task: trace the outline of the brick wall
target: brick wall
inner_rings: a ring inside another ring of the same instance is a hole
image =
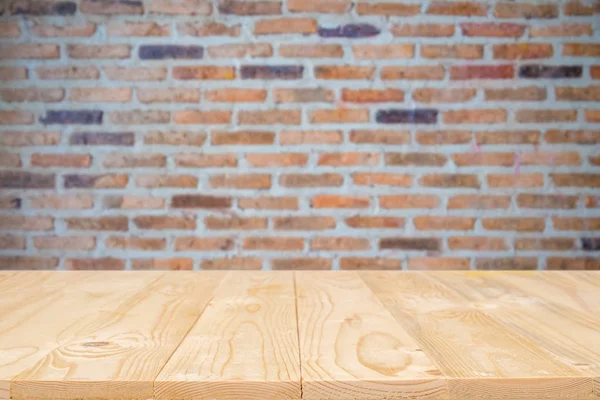
[[[600,3],[596,1],[514,2],[298,0],[276,1],[212,0],[4,0],[0,25],[0,269],[213,269],[217,268],[416,269],[600,269]]]

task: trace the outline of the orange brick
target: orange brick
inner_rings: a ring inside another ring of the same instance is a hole
[[[350,141],[354,143],[366,143],[389,144],[408,144],[411,140],[409,131],[401,130],[403,131],[393,130],[352,130],[350,133]]]
[[[198,103],[200,100],[200,89],[172,87],[170,88],[161,89],[141,88],[137,88],[136,93],[138,100],[143,103]]]
[[[585,36],[589,36],[593,33],[591,24],[563,23],[559,24],[539,26],[532,26],[530,29],[530,37],[564,37]]]
[[[555,88],[555,96],[557,100],[580,101],[600,101],[600,86],[589,86],[585,87],[559,87]]]
[[[413,224],[417,230],[459,230],[464,231],[474,229],[476,219],[469,217],[439,216],[418,216],[413,218]]]
[[[554,18],[558,17],[558,6],[554,4],[539,4],[524,2],[511,2],[503,1],[496,4],[494,11],[494,16],[498,18],[523,18],[527,19],[538,18]]]
[[[464,109],[462,110],[457,110],[445,111],[443,114],[444,122],[448,124],[490,124],[506,122],[507,116],[506,110],[500,109]]]
[[[286,258],[284,259],[275,259],[271,260],[271,266],[273,270],[327,270],[331,269],[332,263],[330,258]]]
[[[159,197],[136,195],[127,195],[123,196],[110,196],[104,198],[104,207],[111,209],[163,209],[165,204],[165,199]]]
[[[351,10],[352,0],[287,0],[287,7],[290,12],[326,13],[343,14]]]
[[[588,218],[572,217],[553,217],[552,222],[555,230],[562,230],[577,231],[590,230],[588,231],[596,230],[600,230],[600,218],[586,217]]]
[[[448,202],[447,209],[506,209],[510,207],[510,203],[511,201],[510,196],[488,195],[457,195],[451,197]]]
[[[16,38],[20,37],[21,33],[21,30],[18,22],[11,22],[7,21],[5,22],[0,22],[0,38]]]
[[[600,122],[600,110],[585,110],[584,114],[587,122],[597,123]]]
[[[199,237],[188,236],[184,237],[176,237],[174,246],[176,251],[225,251],[233,249],[235,242],[234,238],[224,237]]]
[[[156,167],[162,167],[166,166],[166,156],[162,154],[146,153],[117,153],[113,152],[105,155],[103,165],[106,168],[133,168]]]
[[[363,238],[343,237],[318,237],[310,241],[310,249],[316,251],[360,251],[369,250],[371,246],[368,239]]]
[[[97,45],[83,44],[79,45],[75,44],[71,44],[67,46],[68,56],[74,59],[122,59],[129,58],[131,53],[131,46],[127,45]]]
[[[298,103],[321,102],[325,102],[329,103],[334,102],[335,94],[332,90],[321,88],[295,88],[291,89],[273,89],[273,96],[276,103]]]
[[[189,110],[178,111],[174,113],[174,122],[182,124],[226,124],[230,123],[232,114],[231,111],[211,110],[205,111],[189,109]]]
[[[472,139],[472,135],[470,131],[458,130],[445,130],[443,131],[420,131],[416,132],[416,140],[418,144],[425,145],[459,144],[463,144],[470,143]]]
[[[316,33],[318,28],[317,21],[312,18],[279,18],[275,19],[258,20],[254,25],[254,34],[257,35],[284,34],[302,34],[306,35]]]
[[[411,4],[388,2],[378,2],[374,3],[360,2],[356,6],[356,12],[360,15],[372,15],[395,16],[412,16],[420,13],[420,4]]]
[[[445,58],[466,59],[479,59],[483,57],[483,45],[465,44],[459,45],[421,45],[421,57],[431,59]]]
[[[460,25],[463,36],[474,37],[522,37],[525,32],[527,26],[523,24],[509,23],[495,23],[485,22],[483,23],[461,23]]]
[[[230,258],[221,258],[205,260],[201,261],[201,268],[207,270],[260,270],[262,267],[262,260],[258,258],[252,257],[232,257]]]
[[[547,96],[546,88],[534,86],[526,86],[528,87],[508,88],[496,88],[484,89],[485,100],[496,101],[536,101],[545,100]]]
[[[30,216],[8,215],[4,215],[0,220],[0,229],[5,230],[14,230],[37,231],[46,231],[54,229],[54,220],[52,217],[40,216]]]
[[[38,195],[30,199],[30,208],[35,209],[87,209],[92,208],[94,203],[92,196],[86,195]]]
[[[236,155],[231,153],[221,154],[193,153],[177,153],[174,159],[176,165],[181,167],[192,168],[228,167],[234,167],[238,164]]]
[[[249,2],[242,0],[228,0],[219,2],[219,11],[221,14],[244,15],[250,16],[259,15],[274,15],[281,14],[282,3],[273,1],[255,1]]]
[[[346,218],[345,222],[348,227],[359,229],[387,229],[404,228],[404,218],[398,217],[369,216],[354,216],[352,217]]]
[[[522,165],[581,165],[581,157],[579,153],[575,152],[558,152],[554,153],[550,152],[533,152],[531,153],[524,153],[520,155],[519,159]]]
[[[80,11],[84,14],[113,15],[134,14],[143,14],[144,10],[143,3],[135,2],[109,1],[85,0],[80,0]]]
[[[219,88],[221,89],[210,90],[205,93],[205,100],[212,102],[229,102],[233,103],[238,102],[265,102],[267,95],[266,90],[258,89],[227,88]]]
[[[515,162],[515,153],[502,153],[480,152],[472,153],[467,153],[453,154],[452,158],[455,164],[460,167],[463,166],[512,166]]]
[[[266,131],[238,131],[234,132],[214,131],[212,134],[212,145],[260,145],[273,144],[276,135],[272,132]]]
[[[166,79],[167,75],[167,68],[161,67],[104,67],[103,70],[106,75],[110,80],[123,81],[160,81]],[[78,72],[76,76],[72,76],[73,74],[68,70],[61,73],[64,74],[69,74],[70,79],[78,79],[77,76],[83,75],[83,71]],[[96,71],[93,79],[97,79],[97,71]],[[91,72],[86,72],[86,75],[91,75]],[[49,79],[54,79],[50,77]]]
[[[172,216],[150,215],[134,217],[133,221],[138,229],[151,230],[192,230],[196,229],[196,220],[195,216],[178,217]]]
[[[545,227],[545,222],[544,218],[528,218],[508,217],[503,218],[482,218],[482,227],[487,230],[498,231],[496,230],[505,231],[542,232]]]
[[[442,80],[446,74],[443,66],[411,66],[407,67],[385,66],[381,68],[381,80]]]
[[[78,236],[36,236],[34,239],[34,245],[36,249],[41,250],[93,250],[96,246],[96,240],[94,237]]]
[[[70,100],[80,102],[129,102],[132,97],[132,92],[130,88],[72,88],[70,91]]]
[[[427,14],[435,15],[454,16],[487,16],[489,6],[483,3],[464,1],[456,1],[452,2],[440,1],[433,1],[428,7],[426,11]]]
[[[241,24],[228,25],[223,23],[213,22],[183,22],[176,25],[180,35],[185,36],[208,37],[206,36],[240,37],[241,28]]]
[[[572,209],[577,208],[578,196],[558,195],[554,195],[532,194],[522,193],[517,196],[517,203],[520,208],[538,208],[536,209],[545,208]]]
[[[170,122],[171,115],[169,111],[153,110],[133,110],[131,111],[114,111],[109,113],[110,121],[114,124],[132,125],[143,124],[153,124],[166,123]]]
[[[240,198],[238,201],[239,208],[244,209],[276,210],[297,210],[299,207],[298,199],[294,197],[284,197],[262,196],[261,197],[249,198]]]
[[[353,66],[347,65],[341,66],[325,65],[315,67],[315,71],[314,71],[316,79],[339,80],[354,80],[373,79],[375,71],[375,67],[365,66]]]
[[[137,175],[135,180],[137,187],[148,188],[162,188],[166,187],[177,188],[196,188],[198,185],[198,178],[193,175],[170,175],[148,174]]]
[[[470,259],[468,258],[435,257],[418,257],[408,259],[408,270],[468,270],[470,266]]]
[[[207,51],[210,57],[215,58],[245,58],[249,57],[251,58],[268,57],[272,56],[273,52],[272,46],[267,43],[245,43],[241,44],[226,44],[208,47]]]
[[[540,140],[541,135],[540,131],[530,130],[524,130],[520,131],[485,131],[475,132],[476,143],[480,145],[491,145],[514,144],[538,144]]]
[[[548,270],[600,270],[600,261],[596,258],[575,258],[553,257],[549,257],[547,260],[547,264],[546,266]]]
[[[321,231],[335,228],[336,224],[334,217],[318,216],[295,216],[293,217],[274,217],[274,229],[277,230]]]
[[[412,99],[418,102],[427,103],[455,103],[466,102],[473,99],[476,95],[476,89],[446,89],[424,88],[418,88],[413,91],[412,95]]]
[[[306,165],[308,158],[308,154],[296,153],[280,153],[276,154],[268,153],[260,153],[256,154],[246,154],[246,161],[254,167],[284,167],[301,166]]]
[[[336,124],[343,123],[354,123],[369,122],[370,117],[368,109],[351,109],[325,109],[310,111],[309,116],[310,122],[315,124],[324,123]]]
[[[351,196],[335,195],[320,195],[312,198],[311,203],[311,208],[368,208],[370,205],[370,201],[368,197]]]
[[[174,78],[180,80],[233,80],[236,76],[235,68],[226,66],[207,66],[174,66],[172,73]]]
[[[128,218],[121,216],[113,216],[109,217],[78,217],[66,218],[65,220],[68,230],[74,230],[81,231],[79,230],[102,231],[128,231]]]
[[[552,57],[553,53],[553,49],[552,44],[540,43],[519,43],[515,44],[501,44],[493,46],[493,55],[494,59],[507,59],[511,60],[526,59],[535,59]]]
[[[384,59],[406,59],[414,57],[414,45],[410,44],[396,44],[376,45],[370,44],[372,45],[356,45],[352,46],[354,57],[359,60]]]
[[[166,246],[166,238],[151,238],[127,236],[109,236],[105,242],[105,247],[109,249],[132,250],[154,251],[159,250],[164,250]]]
[[[271,125],[275,124],[292,125],[297,125],[301,123],[301,114],[300,110],[282,110],[274,109],[272,110],[246,111],[243,110],[238,112],[238,121],[240,124],[255,125]]]
[[[149,12],[153,14],[180,15],[211,15],[212,11],[212,6],[210,1],[204,0],[152,0],[149,6]]]
[[[43,37],[88,37],[93,36],[96,32],[96,24],[92,23],[84,23],[75,25],[67,24],[63,25],[53,24],[36,24],[33,26],[33,30],[36,36]]]
[[[450,70],[450,80],[456,80],[505,79],[510,79],[514,77],[515,74],[514,65],[467,65],[465,66],[452,66]]]
[[[159,259],[132,259],[132,269],[135,270],[191,270],[193,267],[193,260],[189,258],[163,258]]]
[[[402,261],[394,258],[373,258],[359,257],[361,258],[353,257],[342,257],[340,260],[340,268],[343,270],[402,270]]]
[[[455,188],[459,187],[468,188],[479,188],[480,184],[477,175],[469,174],[429,174],[423,176],[420,181],[420,185],[427,187],[450,188]]]
[[[397,165],[402,166],[412,165],[417,166],[442,166],[446,164],[447,158],[445,155],[437,153],[413,152],[406,153],[385,153],[385,164],[388,166],[393,166]]]
[[[563,50],[562,55],[565,56],[590,57],[600,57],[600,43],[564,43],[563,46]]]
[[[404,93],[402,90],[394,89],[385,89],[381,90],[373,89],[359,89],[355,90],[349,89],[342,89],[342,100],[346,102],[362,103],[385,102],[400,102],[404,101]]]
[[[127,21],[123,22],[109,22],[106,27],[108,36],[121,37],[161,37],[170,35],[170,29],[168,24],[160,24],[156,22],[148,22]]]
[[[550,174],[553,184],[558,187],[579,187],[596,188],[600,188],[600,174],[586,173],[553,173],[555,174]]]
[[[299,251],[304,249],[304,239],[297,237],[250,237],[244,239],[243,246],[244,250],[255,250],[278,251]]]
[[[223,174],[221,175],[215,175],[210,177],[210,185],[214,188],[225,188],[248,189],[269,189],[271,186],[271,176],[268,174]]]
[[[577,110],[567,110],[563,109],[549,110],[527,109],[517,110],[515,118],[517,122],[528,123],[537,123],[560,122],[564,122],[575,121],[577,118]]]
[[[338,144],[342,142],[343,134],[341,131],[333,130],[305,130],[301,131],[281,131],[279,139],[281,145],[318,144]]]
[[[454,25],[450,24],[398,24],[392,26],[391,31],[392,35],[399,37],[450,37],[454,35]]]
[[[58,59],[60,55],[60,50],[57,45],[47,44],[30,44],[16,44],[0,45],[0,60],[30,59]]]
[[[544,178],[543,174],[535,173],[529,173],[525,174],[521,173],[519,174],[489,174],[487,177],[488,186],[492,188],[528,187],[540,187],[544,185]]]
[[[300,44],[282,44],[279,48],[279,52],[280,56],[290,58],[341,58],[344,53],[342,46],[338,44],[312,44],[308,45]]]
[[[354,173],[352,176],[354,184],[361,186],[376,186],[380,185],[385,186],[391,186],[408,187],[412,186],[413,179],[411,175],[404,174],[384,173]]]
[[[434,195],[419,195],[408,194],[404,195],[385,195],[380,197],[379,200],[380,207],[386,209],[402,209],[417,208],[430,209],[437,208],[440,204],[440,199]]]
[[[49,167],[86,168],[90,166],[92,157],[87,154],[49,154],[35,153],[31,155],[31,165],[34,166]]]
[[[207,229],[220,230],[259,230],[267,228],[267,219],[260,217],[217,217],[209,216],[204,219],[204,224]]]
[[[0,81],[14,81],[23,80],[27,79],[28,75],[28,70],[24,67],[0,67]],[[44,79],[41,76],[39,77]]]
[[[15,89],[0,89],[0,98],[7,102],[61,102],[64,98],[65,89],[53,88],[45,88],[29,87],[31,88]]]
[[[567,2],[564,7],[564,11],[565,15],[574,16],[588,16],[592,15],[596,13],[600,13],[600,6],[593,2],[589,2],[584,0],[574,0]]]
[[[379,153],[368,153],[352,152],[350,153],[325,153],[319,155],[318,165],[323,166],[323,165],[330,166],[343,166],[366,165],[375,165],[379,163]]]
[[[448,238],[448,246],[450,250],[461,250],[484,251],[497,251],[508,250],[508,249],[503,238],[495,237],[482,237],[460,236]]]
[[[144,138],[144,144],[153,145],[151,144],[164,145],[171,145],[175,146],[179,145],[196,146],[202,146],[205,142],[206,138],[206,134],[202,132],[172,131],[151,131],[146,134]]]

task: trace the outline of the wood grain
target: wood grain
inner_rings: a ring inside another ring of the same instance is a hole
[[[215,292],[214,297],[202,315],[157,378],[155,385],[157,399],[204,399],[225,400],[300,399],[301,393],[293,272],[257,272],[235,271],[229,273]]]
[[[214,288],[225,273],[211,272],[201,275],[189,272],[179,272],[172,274],[148,275],[149,281],[142,275],[144,283],[138,290],[120,293],[120,298],[98,308],[96,313],[89,314],[60,333],[71,337],[41,359],[35,365],[16,376],[12,388],[13,399],[77,399],[85,397],[101,398],[107,395],[111,398],[128,399],[146,399],[153,396],[153,381],[194,323],[210,299]]]
[[[296,272],[297,297],[304,398],[309,400],[326,399],[399,399],[409,397],[415,399],[446,399],[445,383],[438,368],[425,354],[417,343],[392,316],[355,272],[304,273]]]
[[[414,272],[409,274],[401,273],[363,273],[363,278],[395,316],[416,339],[424,350],[438,365],[448,380],[449,397],[460,399],[524,399],[541,398],[545,399],[588,398],[592,397],[592,380],[579,370],[556,359],[531,339],[508,327],[498,320],[487,309],[495,307],[493,303],[476,303],[470,300],[468,294],[436,280],[438,276],[457,274],[453,272],[430,274]]]

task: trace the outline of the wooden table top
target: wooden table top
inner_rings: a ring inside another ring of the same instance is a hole
[[[0,272],[0,399],[209,399],[220,400],[349,399],[501,399],[505,400],[600,399],[600,272],[246,272]]]

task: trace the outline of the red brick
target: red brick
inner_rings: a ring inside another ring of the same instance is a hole
[[[356,12],[360,15],[372,15],[395,16],[412,16],[420,13],[420,4],[411,4],[388,2],[379,2],[375,3],[359,2],[356,6]]]
[[[380,185],[385,186],[389,186],[408,187],[412,186],[413,179],[411,175],[390,173],[354,173],[352,176],[354,184],[361,186],[376,186]]]
[[[85,14],[115,15],[128,14],[143,14],[144,10],[143,3],[136,1],[125,1],[103,0],[81,0],[80,7],[80,11]]]
[[[447,209],[509,209],[511,200],[510,196],[490,195],[456,195],[449,198]]]
[[[106,75],[110,80],[125,81],[160,81],[166,79],[167,75],[167,69],[163,67],[104,67],[103,70]]]
[[[128,45],[92,45],[88,44],[82,45],[71,44],[67,46],[68,56],[74,59],[122,59],[129,58],[131,53],[131,47]]]
[[[585,115],[586,122],[596,123],[600,122],[600,110],[585,110],[584,116]]]
[[[352,0],[287,0],[287,7],[290,12],[298,12],[321,13],[326,13],[343,14],[351,10]]]
[[[381,68],[381,80],[441,80],[445,77],[445,70],[443,66],[433,66],[425,65],[423,66],[409,66],[405,67],[389,66],[385,66]]]
[[[330,103],[334,101],[335,94],[332,90],[320,88],[295,88],[291,89],[274,89],[273,92],[274,101],[277,103],[299,103],[322,102]]]
[[[151,0],[149,8],[149,12],[155,14],[180,15],[198,15],[207,16],[212,14],[212,6],[210,0]]]
[[[499,44],[493,46],[493,55],[494,59],[507,59],[511,60],[549,58],[553,56],[553,49],[552,44],[546,43],[517,43],[515,44]]]
[[[564,11],[565,15],[574,16],[589,16],[595,13],[600,13],[600,7],[592,2],[585,1],[579,0],[573,0],[564,5]]]
[[[484,251],[499,251],[508,250],[508,249],[503,238],[497,237],[482,237],[460,236],[448,238],[448,246],[450,250],[461,250]]]
[[[390,102],[404,102],[404,93],[402,90],[394,89],[386,89],[382,90],[372,89],[359,89],[355,90],[349,89],[342,89],[342,100],[346,102],[361,103]]]
[[[467,44],[461,44],[457,45],[421,45],[421,57],[429,59],[449,58],[458,59],[481,59],[483,56],[483,45]]]
[[[600,43],[564,43],[563,48],[562,55],[565,56],[588,57],[600,57]]]
[[[485,89],[484,92],[485,100],[496,101],[539,101],[547,99],[546,88],[534,86],[526,86],[528,87],[510,88],[501,88],[497,89],[495,88]]]
[[[94,237],[78,236],[36,236],[33,241],[36,249],[43,250],[93,250],[96,246],[96,240]]]
[[[515,162],[515,153],[509,153],[475,152],[470,153],[465,153],[453,154],[452,158],[455,164],[460,167],[463,166],[512,166]]]
[[[428,24],[401,24],[393,25],[391,29],[392,35],[399,37],[450,37],[454,35],[454,25],[450,24]]]
[[[380,207],[386,209],[406,209],[415,208],[430,209],[437,208],[440,204],[440,200],[436,195],[414,194],[403,194],[401,195],[384,195],[379,198]]]
[[[59,46],[51,44],[44,44],[24,43],[22,44],[8,44],[0,46],[0,60],[32,59],[58,59],[60,55],[60,51]]]
[[[320,237],[310,240],[310,249],[316,251],[360,251],[369,250],[371,246],[368,239],[363,238],[343,237]]]
[[[246,161],[253,166],[258,167],[284,167],[301,166],[306,165],[308,158],[308,154],[294,153],[281,153],[277,154],[269,153],[259,153],[255,154],[246,154]]]
[[[182,145],[189,146],[202,146],[205,142],[206,138],[206,134],[203,132],[175,131],[153,131],[146,134],[144,138],[144,144],[151,145],[167,145],[178,146]]]
[[[25,269],[30,270],[44,270],[55,269],[59,263],[59,259],[55,257],[42,257],[20,256],[0,256],[0,269],[7,270],[21,270]]]
[[[371,166],[379,164],[379,153],[366,153],[352,152],[350,153],[324,153],[319,155],[318,165],[323,166],[345,166],[364,165]]]
[[[325,173],[323,174],[282,174],[280,177],[279,184],[285,187],[336,187],[341,186],[343,182],[343,178],[341,175],[334,173]]]
[[[583,231],[584,230],[600,230],[600,218],[588,217],[581,218],[579,217],[553,217],[552,222],[555,230]]]
[[[541,134],[539,131],[531,130],[524,130],[520,131],[485,131],[475,132],[475,137],[477,145],[492,145],[515,144],[538,144],[540,139]]]
[[[513,37],[515,38],[522,37],[525,32],[527,26],[523,24],[509,23],[494,23],[486,22],[484,23],[461,23],[460,25],[463,36],[472,37]]]
[[[214,188],[224,188],[247,189],[269,189],[271,186],[271,176],[268,174],[224,174],[222,175],[215,175],[210,177],[210,185]]]
[[[312,198],[311,203],[311,208],[368,208],[370,205],[370,201],[368,197],[360,196],[328,195],[319,195]]]
[[[219,154],[195,153],[179,153],[175,155],[174,161],[177,166],[188,168],[199,168],[222,167],[234,167],[238,165],[236,155],[231,153]]]
[[[0,125],[29,125],[34,123],[34,114],[30,112],[24,111],[20,111],[0,110]]]
[[[22,236],[4,235],[0,235],[0,250],[25,250],[26,246],[26,238]]]
[[[263,15],[274,15],[281,14],[282,3],[274,1],[254,1],[250,2],[242,0],[220,0],[218,8],[221,14],[246,15],[246,16]]]
[[[412,99],[418,102],[427,103],[454,103],[467,102],[476,96],[476,89],[446,89],[424,88],[417,88],[412,93]]]
[[[105,208],[112,209],[160,209],[164,208],[165,202],[164,198],[149,196],[127,195],[125,196],[109,196],[104,198],[103,204]]]
[[[515,74],[513,65],[469,65],[465,66],[452,66],[450,70],[450,80],[492,79],[509,79],[513,78]]]
[[[247,102],[257,102],[261,103],[266,100],[267,94],[266,90],[260,89],[225,88],[206,91],[204,97],[208,102],[224,102],[228,103]]]
[[[166,156],[162,154],[144,153],[138,153],[134,154],[130,153],[113,153],[105,154],[103,165],[106,168],[133,168],[156,167],[162,167],[166,166]]]
[[[406,144],[410,143],[410,131],[385,130],[350,130],[350,141],[354,143],[362,143],[385,144]]]
[[[154,22],[146,22],[126,21],[124,22],[109,22],[106,27],[108,36],[119,37],[161,37],[170,35],[170,29],[168,24],[161,24]]]
[[[86,23],[77,25],[63,24],[36,24],[33,26],[33,30],[36,36],[43,37],[88,37],[93,36],[96,32],[96,24],[92,23]]]
[[[204,222],[206,229],[221,230],[261,230],[267,228],[267,219],[262,217],[216,217],[210,216],[205,218]]]
[[[479,188],[480,184],[477,175],[469,174],[429,174],[423,176],[420,181],[421,185],[427,187],[450,188]]]
[[[559,87],[555,88],[555,96],[557,100],[580,101],[600,101],[600,86],[589,86],[585,87]]]
[[[527,173],[525,174],[521,173],[519,174],[490,174],[487,176],[488,186],[492,188],[528,187],[540,187],[544,185],[544,178],[543,174],[535,173]]]
[[[265,145],[274,143],[275,135],[273,132],[263,131],[245,131],[229,132],[217,131],[212,133],[212,145]]]
[[[468,270],[470,266],[470,259],[468,258],[435,257],[418,257],[416,258],[409,258],[407,266],[409,270]]]
[[[337,65],[323,65],[315,67],[314,71],[316,79],[337,80],[368,80],[373,79],[375,72],[375,67],[365,66]]]
[[[123,270],[125,267],[125,261],[121,259],[109,257],[102,258],[74,259],[69,259],[65,260],[65,264],[64,268],[68,270]]]
[[[78,102],[129,102],[132,97],[132,92],[130,88],[72,88],[70,91],[70,100]]]
[[[514,258],[479,258],[475,260],[475,268],[478,270],[536,270],[538,265],[538,260],[535,256],[530,258],[524,257],[516,257]]]
[[[139,101],[143,103],[199,103],[201,94],[199,89],[187,88],[172,88],[159,89],[141,88],[136,89],[136,94]]]
[[[172,73],[174,79],[183,80],[233,80],[236,76],[235,68],[226,66],[210,66],[205,65],[201,66],[174,66]]]
[[[387,258],[345,257],[340,258],[340,269],[345,270],[402,270],[402,261],[394,258]]]
[[[167,187],[174,188],[196,188],[198,185],[198,178],[193,175],[177,175],[155,174],[143,174],[136,176],[135,182],[137,187],[148,188],[163,188]]]
[[[492,124],[506,122],[507,116],[506,110],[500,109],[465,109],[461,110],[455,110],[445,111],[443,115],[445,124]]]
[[[297,198],[293,197],[284,197],[264,196],[251,198],[240,198],[238,201],[239,208],[244,209],[273,210],[297,210],[299,207]]]
[[[208,270],[260,270],[262,266],[262,260],[258,258],[250,257],[233,257],[231,258],[223,258],[204,260],[201,263],[201,268]]]
[[[534,232],[544,232],[545,224],[544,218],[529,218],[507,217],[503,218],[482,218],[482,225],[484,229],[494,231],[511,231]]]
[[[585,36],[591,36],[593,32],[591,24],[563,23],[559,24],[540,26],[532,26],[530,29],[530,37],[562,37]]]
[[[274,53],[271,45],[267,43],[243,43],[241,44],[226,44],[208,47],[207,51],[211,58],[253,58],[270,57]]]
[[[274,229],[277,230],[321,231],[335,228],[336,224],[334,217],[318,216],[294,216],[292,217],[275,217],[273,223]]]
[[[469,217],[441,216],[437,215],[435,216],[417,216],[413,218],[413,224],[417,230],[458,230],[465,231],[474,229],[476,219]]]
[[[266,19],[255,22],[254,27],[254,34],[257,35],[286,34],[302,34],[307,35],[317,33],[318,26],[317,21],[313,18],[278,18],[276,19]]]
[[[231,122],[232,113],[228,110],[191,110],[175,111],[173,118],[175,123],[184,124],[227,124]]]
[[[548,270],[600,270],[600,260],[596,258],[573,258],[555,257],[551,257],[547,259],[547,264],[546,266]]]
[[[338,44],[311,44],[307,45],[301,44],[282,44],[279,48],[279,52],[280,56],[288,58],[341,58],[344,53],[342,46]]]
[[[292,125],[297,125],[301,123],[301,114],[300,110],[274,110],[243,111],[239,111],[238,116],[238,121],[240,124],[257,125],[271,125],[275,124]]]
[[[234,239],[227,237],[193,237],[176,237],[174,246],[176,251],[227,251],[233,249],[234,245]]]
[[[275,259],[271,260],[271,266],[273,270],[329,270],[332,266],[332,262],[330,258],[283,258],[281,259]],[[312,0],[305,0],[308,1],[314,1]],[[294,1],[296,0],[289,0]]]
[[[281,145],[319,144],[338,144],[342,142],[343,134],[341,131],[331,130],[316,130],[294,131],[287,131],[283,130],[280,134],[279,140]]]
[[[550,176],[554,185],[558,187],[579,187],[596,188],[600,188],[600,174],[586,173],[554,173],[549,175]]]
[[[441,1],[433,1],[427,8],[426,13],[432,15],[455,16],[487,16],[489,6],[484,3],[465,1],[457,1],[453,2]]]
[[[171,208],[185,208],[220,209],[231,208],[232,204],[232,199],[229,197],[225,197],[197,194],[180,194],[172,196]]]
[[[360,60],[387,59],[406,59],[414,57],[414,45],[410,44],[388,44],[382,45],[367,44],[363,45],[354,45],[352,48],[355,59]]]
[[[369,122],[370,117],[368,109],[355,109],[346,108],[342,109],[324,109],[311,111],[309,114],[310,123],[317,124],[327,123],[331,124],[350,123],[354,123]]]
[[[347,226],[352,228],[359,229],[389,229],[404,228],[404,218],[400,217],[369,216],[354,216],[352,217],[346,218],[345,222]]]
[[[67,229],[72,230],[108,231],[128,231],[128,221],[127,217],[114,216],[116,217],[100,217],[96,218],[92,217],[75,217],[66,219]]]
[[[575,242],[573,238],[517,238],[514,245],[516,250],[525,251],[538,251],[542,250],[557,251],[575,250]]]
[[[6,22],[0,22],[0,38],[16,38],[20,37],[21,33],[21,30],[18,22],[14,21],[16,22],[4,21]]]
[[[304,239],[296,237],[250,237],[244,239],[243,246],[244,250],[255,250],[278,251],[301,251],[304,247]]]
[[[28,78],[28,70],[24,67],[0,67],[0,81],[13,81],[24,80]]]
[[[434,146],[446,144],[466,144],[471,142],[472,138],[471,131],[459,130],[446,130],[442,131],[416,131],[416,142],[422,145],[434,145]]]
[[[178,217],[174,216],[146,215],[148,216],[138,216],[133,219],[135,225],[138,229],[151,230],[192,230],[196,229],[196,220],[195,216]]]
[[[521,109],[516,112],[515,118],[517,122],[528,123],[538,123],[561,122],[575,121],[577,118],[577,110],[569,110],[559,109],[549,110],[527,109]]]
[[[208,36],[236,37],[240,37],[241,28],[241,24],[228,25],[223,23],[213,22],[182,22],[177,25],[177,28],[180,35],[185,36],[207,37]]]
[[[162,259],[136,259],[132,260],[132,269],[137,270],[191,270],[193,267],[193,260],[189,258],[170,258],[168,259],[164,258]]]
[[[46,231],[53,230],[54,228],[54,220],[52,217],[42,216],[32,216],[10,215],[3,215],[0,219],[0,230]]]
[[[419,238],[403,237],[388,237],[379,239],[379,248],[383,250],[386,249],[407,250],[424,251],[439,251],[441,246],[441,240],[437,238],[417,237]]]
[[[105,242],[105,247],[109,249],[130,250],[136,250],[149,251],[164,250],[166,247],[166,238],[152,238],[128,236],[109,236]]]
[[[559,13],[558,6],[554,4],[537,4],[525,2],[518,3],[514,2],[508,2],[499,2],[495,7],[494,12],[494,16],[498,18],[523,18],[527,19],[538,18],[557,18]]]
[[[128,175],[122,174],[70,174],[64,176],[64,187],[67,189],[82,189],[86,188],[91,189],[107,189],[111,188],[116,189],[121,189],[126,187],[129,179]]]
[[[530,153],[521,153],[519,158],[521,165],[581,165],[581,157],[579,153],[575,152],[564,152],[560,153],[542,152],[534,152]]]
[[[92,208],[94,203],[92,196],[86,195],[49,195],[36,195],[30,199],[30,208],[35,209],[88,209]]]
[[[35,153],[31,155],[31,166],[52,167],[61,167],[86,168],[90,166],[92,157],[87,154],[47,154]]]
[[[0,167],[12,167],[17,168],[22,166],[20,154],[16,153],[11,153],[0,150]]]
[[[0,97],[7,102],[61,102],[64,98],[65,89],[53,88],[45,88],[29,87],[31,88],[15,89],[0,89]]]
[[[447,158],[445,155],[437,153],[413,152],[407,153],[385,153],[385,162],[386,166],[406,166],[410,165],[419,166],[444,166],[447,162]]]

